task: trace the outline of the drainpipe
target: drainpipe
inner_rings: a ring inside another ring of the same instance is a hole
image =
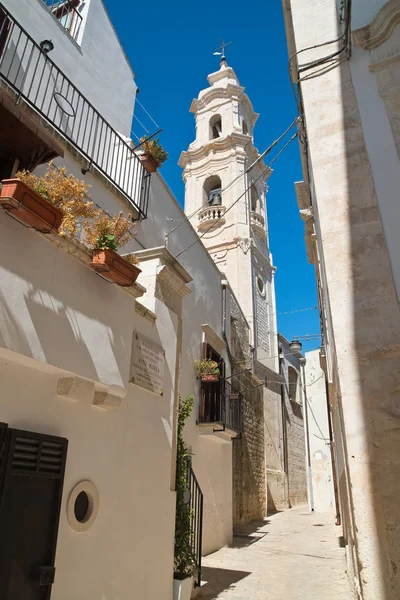
[[[280,386],[281,390],[281,408],[282,428],[283,446],[283,450],[284,472],[288,475],[288,460],[287,437],[287,430],[285,414],[285,396],[284,385],[283,382]],[[280,348],[279,355],[279,374],[284,378],[283,360],[284,361],[283,355],[282,348]]]
[[[303,356],[300,360],[301,367],[303,378],[304,402],[305,412],[305,429],[306,439],[307,461],[308,480],[309,494],[309,499],[310,511],[314,512],[315,507],[314,506],[313,487],[312,482],[311,454],[310,448],[309,427],[308,402],[306,386],[305,369],[306,360]]]
[[[328,425],[329,433],[329,441],[331,457],[332,471],[333,483],[334,487],[334,491],[336,514],[336,520],[335,524],[340,527],[341,523],[341,518],[339,498],[338,487],[335,452],[333,432],[331,417],[331,411],[329,397],[329,387],[328,382],[327,375],[324,370],[326,392],[327,412]]]

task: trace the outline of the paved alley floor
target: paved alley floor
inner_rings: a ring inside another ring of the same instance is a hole
[[[203,559],[203,582],[198,597],[202,599],[215,600],[353,600],[346,572],[345,550],[341,546],[341,528],[334,525],[334,515],[311,514],[306,506],[279,513],[244,528],[234,536],[233,545],[208,556]]]

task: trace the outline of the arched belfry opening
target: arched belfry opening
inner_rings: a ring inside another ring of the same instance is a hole
[[[210,139],[217,139],[222,136],[222,120],[220,115],[216,114],[211,117],[210,122]]]
[[[204,204],[211,206],[218,206],[222,205],[222,187],[221,180],[218,176],[214,175],[206,179],[203,186],[204,196]]]
[[[253,183],[251,186],[251,211],[253,212],[257,212],[259,207],[259,199],[257,190],[255,185]]]

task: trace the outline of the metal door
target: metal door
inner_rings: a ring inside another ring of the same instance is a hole
[[[67,439],[7,428],[5,424],[0,424],[0,600],[49,600],[55,573],[55,558],[60,509],[68,443]]]

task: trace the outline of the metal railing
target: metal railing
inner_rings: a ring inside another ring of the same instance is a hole
[[[217,382],[213,383],[205,382],[201,382],[201,392],[199,412],[199,423],[211,423],[220,425],[222,430],[229,429],[239,434],[242,432],[242,394],[236,391],[227,380],[222,378]]]
[[[190,507],[191,529],[191,547],[193,555],[195,559],[196,572],[195,577],[195,586],[197,587],[201,585],[201,568],[202,546],[203,513],[203,494],[192,467],[189,464],[187,480],[188,490],[190,494]]]
[[[17,95],[17,104],[22,99],[28,104],[81,153],[88,161],[88,169],[95,168],[113,184],[128,200],[142,219],[147,216],[150,176],[133,150],[131,140],[128,141],[115,131],[112,127],[45,53],[4,7],[0,3],[0,79],[6,82]]]
[[[74,40],[77,41],[78,39],[82,24],[83,18],[79,11],[77,10],[81,3],[81,0],[41,0],[43,4],[47,7],[50,13],[55,17]]]

